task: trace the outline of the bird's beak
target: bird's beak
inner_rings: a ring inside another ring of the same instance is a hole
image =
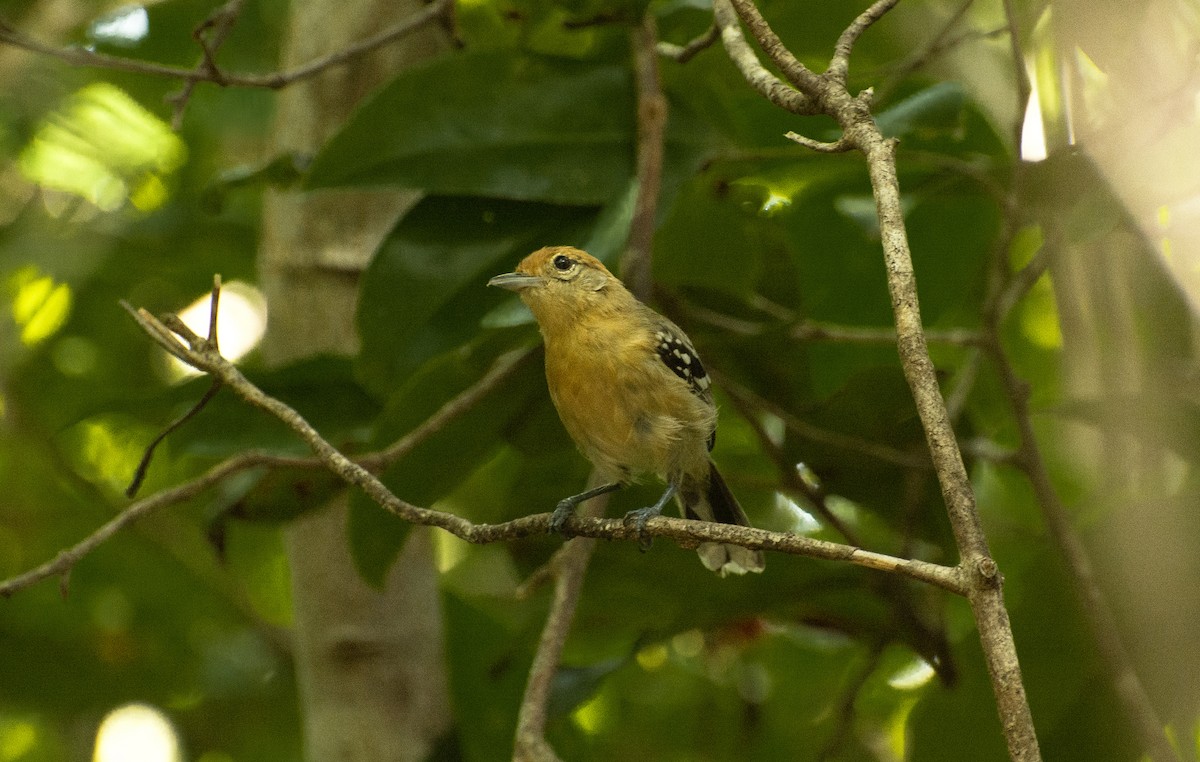
[[[514,272],[510,272],[495,276],[488,281],[487,285],[498,287],[508,290],[518,292],[530,287],[541,285],[545,280],[540,276]]]

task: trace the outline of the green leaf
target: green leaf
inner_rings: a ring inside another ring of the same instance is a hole
[[[309,187],[393,184],[444,194],[479,195],[570,204],[601,204],[618,194],[633,172],[634,95],[627,67],[530,57],[507,52],[458,53],[403,72],[359,109],[317,154],[308,181]]]
[[[348,543],[356,569],[364,581],[378,589],[383,589],[387,573],[412,529],[413,524],[400,519],[369,499],[360,492],[354,492],[350,501],[347,522]]]
[[[932,130],[943,131],[957,126],[966,102],[966,95],[961,85],[955,82],[942,82],[920,91],[875,116],[876,122],[881,131],[888,137],[903,137],[917,130]]]
[[[504,442],[503,433],[530,404],[533,396],[546,394],[536,363],[526,363],[483,402],[447,424],[385,470],[380,478],[394,494],[407,501],[427,508],[450,493],[491,457]],[[445,403],[475,382],[496,354],[495,342],[481,344],[449,353],[426,364],[393,397],[379,421],[375,441],[379,448],[390,444],[425,420]],[[383,510],[358,491],[351,493],[350,529],[351,549],[357,568],[367,583],[380,585],[408,533],[408,524]],[[467,509],[470,518],[479,519]]]
[[[486,286],[489,276],[511,270],[524,255],[543,245],[580,242],[594,213],[591,209],[476,198],[427,197],[411,210],[385,239],[364,276],[357,317],[362,346],[356,369],[366,385],[382,397],[390,396],[408,374],[425,361],[467,341],[478,333],[482,316],[512,295]]]

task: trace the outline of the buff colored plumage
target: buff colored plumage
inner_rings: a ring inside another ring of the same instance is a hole
[[[545,341],[546,373],[550,394],[568,433],[609,484],[559,502],[552,524],[561,528],[579,502],[630,482],[640,474],[651,473],[666,481],[669,487],[656,505],[628,514],[642,525],[675,496],[686,518],[748,525],[748,520],[709,457],[716,430],[716,412],[709,388],[709,379],[687,336],[673,323],[640,302],[597,259],[575,248],[558,246],[541,249],[526,257],[514,272],[494,277],[488,284],[516,291],[533,312]],[[763,571],[763,553],[732,545],[705,543],[697,549],[705,566],[723,574]]]

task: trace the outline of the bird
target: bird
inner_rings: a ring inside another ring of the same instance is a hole
[[[622,488],[646,473],[665,481],[666,489],[653,505],[628,512],[624,518],[642,531],[673,497],[685,518],[750,527],[748,518],[709,455],[715,443],[717,416],[709,377],[689,338],[677,325],[638,300],[599,260],[578,248],[551,245],[528,254],[513,271],[490,278],[488,285],[516,292],[535,317],[545,346],[545,369],[548,389],[563,425],[583,455],[593,464],[603,482],[596,487],[558,502],[549,527],[560,534],[580,502]],[[708,541],[696,548],[704,566],[722,575],[764,571],[763,551]]]

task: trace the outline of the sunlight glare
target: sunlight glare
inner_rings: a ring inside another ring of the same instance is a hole
[[[916,657],[888,679],[888,686],[898,690],[914,690],[927,684],[935,675],[935,671],[931,665],[923,659]]]
[[[93,762],[181,762],[180,744],[175,729],[163,713],[152,706],[133,703],[116,708],[105,717],[97,731]]]
[[[1048,156],[1037,78],[1032,66],[1030,66],[1030,94],[1025,107],[1025,114],[1021,132],[1021,157],[1024,162],[1037,162],[1044,161]]]
[[[120,8],[93,21],[88,34],[94,41],[126,47],[131,47],[148,35],[149,19],[146,9],[140,5],[132,5]]]
[[[267,306],[265,297],[258,289],[244,282],[233,281],[222,285],[218,313],[218,340],[222,356],[231,361],[235,361],[246,355],[259,344],[266,330]],[[200,336],[207,336],[211,301],[211,293],[206,293],[178,314],[181,320]],[[200,374],[195,369],[171,357],[171,375],[179,381]]]

